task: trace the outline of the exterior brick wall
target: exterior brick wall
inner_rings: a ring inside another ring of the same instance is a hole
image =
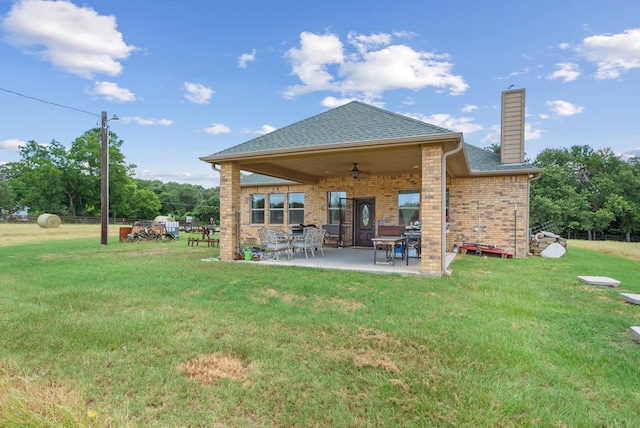
[[[346,192],[346,198],[376,198],[376,213],[385,225],[397,225],[399,221],[398,206],[398,190],[420,190],[420,174],[400,174],[376,176],[361,174],[357,180],[350,177],[335,179],[323,179],[316,185],[299,185],[295,184],[275,186],[246,186],[242,187],[241,203],[242,207],[241,220],[241,240],[246,243],[248,238],[258,239],[257,230],[262,227],[281,227],[288,228],[293,225],[287,223],[288,211],[285,202],[285,224],[271,224],[269,220],[269,209],[265,210],[265,224],[250,224],[250,209],[251,195],[258,193],[268,195],[272,193],[280,193],[303,192],[305,196],[305,207],[304,224],[313,224],[320,227],[328,222],[327,205],[328,192]]]
[[[304,223],[320,226],[327,223],[327,192],[346,192],[347,198],[375,198],[375,213],[384,225],[399,225],[398,190],[419,190],[424,201],[421,212],[422,232],[422,273],[442,275],[441,237],[442,219],[441,190],[441,147],[426,146],[423,150],[423,173],[374,176],[363,174],[356,180],[349,176],[337,179],[324,179],[314,185],[302,185],[294,184],[263,186],[242,186],[238,206],[241,211],[240,220],[240,243],[246,243],[258,238],[257,230],[262,227],[283,227],[287,229],[294,225],[288,224],[287,193],[302,191],[305,195],[305,206]],[[446,184],[449,194],[448,210],[449,216],[449,231],[446,235],[446,251],[453,251],[453,245],[478,241],[478,224],[483,228],[481,243],[498,246],[511,253],[517,245],[516,257],[526,257],[528,241],[528,205],[529,191],[528,176],[483,177],[448,179]],[[272,193],[285,193],[285,224],[271,224],[269,220],[268,197]],[[251,194],[260,193],[266,195],[265,224],[250,224],[250,208]],[[221,256],[225,250],[224,257],[231,257],[235,248],[233,233],[221,235]],[[235,225],[235,209],[222,209],[228,203],[221,199],[221,230],[226,229],[225,225],[232,219],[231,228]],[[224,166],[221,178],[221,195],[227,194],[223,190],[225,171]],[[517,206],[517,221],[514,215],[514,206]],[[229,247],[232,253],[226,253]]]
[[[516,257],[526,257],[528,249],[529,185],[529,178],[525,175],[515,176],[481,177],[452,179],[449,185],[449,232],[447,236],[447,247],[451,249],[454,243],[480,243],[488,245],[495,245],[509,252],[515,252]]]

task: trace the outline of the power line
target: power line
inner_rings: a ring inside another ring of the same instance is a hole
[[[3,88],[0,88],[0,90],[16,95],[26,98],[34,100],[40,102],[52,105],[59,107],[68,109],[84,113],[94,116],[100,117],[101,115],[95,113],[80,109],[48,101],[37,98]]]

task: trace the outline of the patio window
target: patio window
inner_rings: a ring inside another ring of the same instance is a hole
[[[346,208],[344,203],[340,201],[346,199],[346,192],[328,192],[328,224],[340,224],[340,220],[346,218]]]
[[[264,224],[265,210],[265,194],[251,194],[251,224]]]
[[[269,224],[284,224],[284,194],[275,193],[269,195]]]
[[[398,194],[398,199],[399,225],[409,225],[409,223],[419,220],[420,204],[420,194],[419,190],[400,190]]]
[[[304,197],[304,193],[288,193],[288,206],[289,224],[304,224],[304,210],[305,204]]]

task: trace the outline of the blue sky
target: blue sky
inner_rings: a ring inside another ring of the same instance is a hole
[[[136,178],[199,184],[209,188],[219,185],[218,175],[197,157],[208,155],[355,99],[464,133],[466,142],[482,147],[499,142],[501,92],[511,87],[526,88],[526,157],[533,158],[546,147],[560,148],[586,144],[596,149],[608,147],[623,156],[640,156],[640,2],[636,0],[470,1],[358,1],[226,1],[150,2],[119,0],[53,1],[35,0],[0,0],[0,163],[19,160],[18,146],[32,139],[43,145],[55,140],[67,146],[87,130],[99,125],[102,110],[121,119],[108,125],[124,142],[122,149],[128,163],[137,165]],[[20,96],[16,93],[75,109],[68,109]]]

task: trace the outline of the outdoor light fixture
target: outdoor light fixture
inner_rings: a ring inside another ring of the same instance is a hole
[[[107,114],[104,110],[102,113],[101,140],[101,222],[101,245],[108,245],[108,231],[109,209],[109,186],[108,182],[109,172],[108,130],[107,125],[108,121],[113,120],[120,120],[115,114],[112,118],[107,119]]]
[[[357,163],[354,163],[354,167],[351,171],[353,179],[357,179],[360,173],[360,171],[357,167]]]

